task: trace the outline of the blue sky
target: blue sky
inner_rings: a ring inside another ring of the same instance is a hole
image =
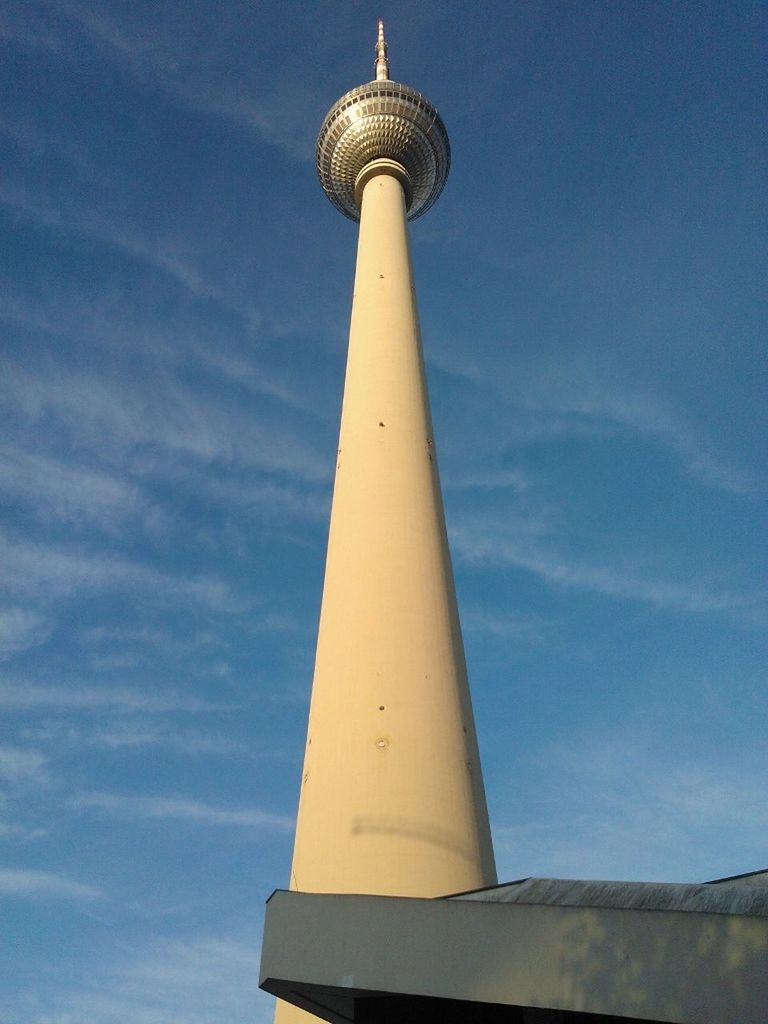
[[[1,14],[0,187],[2,366],[0,373],[0,706],[0,894],[4,944],[1,1024],[235,1024],[270,1020],[271,1004],[256,985],[263,900],[287,880],[318,610],[353,272],[355,228],[326,202],[313,173],[314,135],[338,95],[371,76],[376,16],[386,18],[393,77],[422,89],[442,111],[455,157],[445,194],[411,232],[436,432],[472,687],[501,879],[535,875],[695,881],[765,867],[768,857],[765,649],[765,205],[765,7],[759,3],[302,3],[6,1]]]

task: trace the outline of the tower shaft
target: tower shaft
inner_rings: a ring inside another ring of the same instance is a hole
[[[496,875],[445,525],[420,338],[406,220],[422,215],[438,198],[451,166],[448,134],[436,108],[416,89],[390,80],[383,24],[379,21],[375,80],[347,92],[328,111],[317,141],[317,169],[324,190],[337,209],[360,224],[346,375],[317,650],[290,885],[300,891],[431,897],[495,884]],[[308,1024],[313,1017],[278,1001],[277,1024]]]
[[[362,194],[359,241],[340,436],[309,725],[291,879],[292,888],[308,891],[384,894],[428,897],[494,884],[495,869],[448,548],[423,363],[406,222],[405,195],[396,164],[380,161],[368,168]]]

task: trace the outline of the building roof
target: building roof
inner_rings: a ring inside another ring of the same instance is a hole
[[[613,882],[533,878],[434,900],[354,895],[327,895],[277,891],[268,904],[262,960],[261,987],[332,1022],[417,1021],[554,1024],[558,1022],[660,1021],[675,1024],[765,1024],[768,1001],[768,871],[700,884]]]
[[[530,878],[458,895],[452,898],[482,902],[648,910],[668,910],[768,917],[768,869],[716,881],[698,884],[649,882],[631,882]]]

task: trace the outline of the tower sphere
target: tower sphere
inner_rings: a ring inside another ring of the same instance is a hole
[[[408,218],[413,219],[427,211],[440,195],[448,175],[450,164],[450,145],[446,129],[436,108],[416,89],[384,78],[358,86],[341,97],[326,115],[317,140],[317,169],[321,184],[330,201],[344,214],[354,220],[359,220],[360,213],[355,194],[356,182],[363,169],[373,161],[382,159],[398,163],[405,171]]]

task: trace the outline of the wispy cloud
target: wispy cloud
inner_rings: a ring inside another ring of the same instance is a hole
[[[737,495],[746,496],[754,493],[755,485],[745,472],[728,463],[717,453],[715,444],[704,432],[695,429],[680,412],[644,393],[612,390],[597,391],[588,389],[579,396],[573,395],[563,411],[603,418],[653,439],[673,452],[688,473],[705,484]]]
[[[577,436],[596,431],[609,435],[626,434],[640,436],[672,453],[687,474],[706,485],[741,496],[752,496],[756,490],[755,480],[724,453],[704,425],[696,425],[683,406],[665,395],[661,386],[655,392],[623,377],[621,371],[609,370],[587,347],[571,360],[559,349],[556,358],[539,357],[527,365],[502,363],[486,371],[484,386],[496,388],[505,401],[533,419],[527,428],[532,435]]]
[[[208,476],[204,478],[199,476],[190,480],[196,492],[220,502],[257,510],[301,520],[323,521],[328,517],[330,494],[323,481],[323,487],[293,486],[268,480],[249,481],[241,476],[236,479],[229,477],[225,479]]]
[[[491,452],[500,441],[496,456],[511,444],[585,437],[602,437],[607,441],[634,438],[671,455],[683,472],[704,485],[742,497],[754,497],[760,489],[760,482],[741,462],[742,453],[729,452],[721,438],[695,410],[686,406],[685,394],[668,380],[639,381],[631,365],[623,366],[617,353],[614,360],[606,360],[604,352],[583,344],[575,354],[558,345],[555,354],[526,347],[515,357],[507,350],[486,348],[482,364],[465,375],[468,381],[461,398],[463,415],[476,417],[483,425],[485,435],[472,452]],[[458,360],[464,358],[461,348],[454,342]],[[450,352],[441,352],[441,359],[451,359]],[[494,401],[489,407],[488,394],[494,393]]]
[[[235,610],[243,607],[243,602],[234,595],[227,584],[213,577],[184,578],[165,574],[107,552],[97,553],[87,549],[38,544],[19,539],[12,539],[0,532],[0,560],[4,568],[4,576],[0,584],[8,595],[35,598],[43,602],[88,592],[125,591],[150,592],[164,599],[182,600],[213,610]]]
[[[111,474],[83,466],[74,465],[46,455],[31,452],[17,446],[3,445],[0,449],[0,485],[7,496],[22,502],[41,520],[57,519],[75,526],[95,526],[109,533],[114,533],[127,522],[146,510],[146,500],[136,485]]]
[[[9,818],[0,819],[0,836],[19,841],[27,841],[35,839],[45,834],[46,828],[38,825],[32,825],[16,819],[28,808],[32,797],[38,795],[50,787],[53,780],[48,768],[48,759],[41,751],[27,747],[3,745],[0,748],[0,811],[8,811]]]
[[[452,547],[457,556],[469,564],[482,565],[508,565],[526,570],[554,585],[567,589],[576,588],[614,598],[643,601],[659,607],[694,613],[729,611],[750,612],[755,601],[741,595],[713,590],[695,581],[678,582],[655,578],[621,567],[591,563],[568,556],[548,548],[529,531],[522,537],[514,524],[495,523],[485,520],[476,524],[455,526],[451,531]]]
[[[16,747],[0,746],[0,782],[13,789],[25,788],[29,786],[46,786],[50,780],[47,768],[47,758],[39,751]]]
[[[49,872],[27,869],[0,868],[0,894],[10,897],[33,899],[64,899],[86,901],[91,901],[103,898],[102,894],[96,887],[72,880],[64,876]]]
[[[14,655],[41,644],[47,640],[50,634],[50,625],[48,619],[38,612],[30,609],[16,606],[0,608],[0,660],[6,660]]]
[[[33,4],[26,3],[15,9],[13,5],[6,5],[0,23],[0,37],[18,44],[44,50],[57,55],[64,55],[68,48],[62,39],[60,34],[43,11],[36,10]]]
[[[25,999],[23,995],[12,1005],[19,1018],[31,1024],[122,1024],[129,1020],[134,1024],[158,1024],[171,1021],[175,1024],[210,1024],[223,1020],[233,1024],[270,1024],[274,1013],[274,1000],[258,989],[258,962],[262,935],[257,931],[245,932],[241,927],[238,931],[187,935],[154,939],[141,948],[122,948],[119,958],[109,963],[104,956],[88,966],[87,977],[71,980],[67,991],[59,991],[50,1002],[44,993]]]
[[[506,614],[479,608],[469,608],[462,611],[461,618],[462,625],[466,631],[481,633],[506,639],[516,640],[532,643],[542,643],[552,635],[554,623],[536,614],[518,611],[511,611]]]
[[[8,180],[0,184],[0,203],[37,224],[99,241],[166,274],[197,299],[213,300],[229,311],[238,315],[251,327],[258,327],[261,322],[259,311],[235,298],[227,289],[220,286],[195,266],[182,239],[166,238],[152,238],[137,231],[135,227],[123,224],[115,217],[90,205],[76,204],[65,207],[50,205],[43,199],[33,195],[21,184]]]
[[[194,713],[223,710],[226,706],[214,704],[184,693],[177,693],[153,687],[145,691],[71,685],[51,686],[41,686],[33,683],[0,681],[0,707],[9,711],[62,710],[85,711],[118,710],[122,712],[161,713],[180,711]]]
[[[207,627],[195,629],[186,621],[182,628],[177,630],[149,627],[132,628],[99,626],[85,630],[78,639],[83,649],[85,661],[94,671],[118,671],[124,668],[144,667],[148,672],[172,667],[175,672],[182,670],[186,675],[215,674],[227,674],[222,668],[231,649],[230,637]],[[239,624],[240,637],[253,638],[267,634],[294,632],[299,628],[296,617],[275,611],[249,609],[247,620]]]
[[[586,877],[695,881],[764,866],[739,861],[741,848],[754,849],[768,828],[768,807],[764,798],[768,781],[764,766],[746,761],[736,767],[713,756],[708,761],[694,760],[664,748],[639,730],[603,735],[592,734],[575,738],[572,743],[553,744],[520,766],[529,807],[525,821],[509,821],[509,807],[518,801],[507,796],[507,809],[495,831],[497,853],[506,877],[534,874]]]
[[[177,723],[161,724],[141,717],[141,711],[127,721],[123,717],[115,717],[104,723],[89,726],[82,723],[57,720],[44,722],[40,725],[22,730],[21,736],[37,742],[53,743],[81,749],[85,747],[114,751],[157,747],[163,750],[187,756],[252,757],[252,751],[247,745],[224,736],[205,734],[181,728]],[[2,765],[0,760],[0,779],[2,776]]]
[[[173,70],[177,62],[171,47],[166,47],[161,33],[154,33],[146,26],[140,26],[137,22],[123,24],[105,8],[98,9],[89,4],[84,4],[74,0],[57,0],[56,7],[69,18],[76,22],[92,37],[104,44],[111,50],[124,56],[138,66],[144,64],[169,71]]]
[[[73,63],[80,58],[84,40],[110,59],[123,65],[143,85],[161,90],[181,107],[225,120],[255,134],[260,140],[281,150],[295,159],[306,162],[313,159],[315,129],[313,95],[304,80],[272,78],[260,94],[254,93],[248,81],[232,82],[226,66],[217,68],[210,59],[203,61],[185,31],[163,32],[159,20],[153,32],[133,19],[118,19],[112,12],[73,0],[57,0],[55,8],[79,28],[75,36],[62,21],[27,10],[24,15],[8,16],[0,25],[0,36],[16,43],[41,49]]]
[[[453,474],[445,480],[445,486],[454,489],[510,489],[518,494],[527,490],[529,486],[529,481],[527,477],[521,470],[509,468],[485,468],[476,467],[463,473]]]
[[[80,633],[78,639],[81,645],[94,656],[102,656],[117,652],[118,656],[127,655],[132,658],[150,651],[153,658],[160,654],[165,660],[177,661],[200,657],[204,653],[212,653],[226,646],[222,638],[209,628],[193,630],[186,623],[183,632],[149,626],[132,627],[124,626],[99,626],[87,628]]]
[[[44,132],[39,125],[40,120],[40,109],[36,108],[25,116],[17,113],[14,119],[0,111],[0,134],[13,141],[20,151],[36,158],[48,157],[54,154],[65,161],[69,166],[80,174],[94,177],[95,171],[89,155],[82,146],[77,144],[71,133],[48,128]],[[0,37],[2,37],[2,28],[0,28]]]
[[[113,14],[73,0],[60,0],[61,9],[81,27],[90,38],[129,68],[139,81],[159,87],[180,104],[190,109],[221,118],[255,133],[263,141],[278,148],[298,160],[312,161],[315,127],[312,120],[312,93],[303,80],[286,80],[275,74],[260,94],[254,94],[246,81],[232,82],[225,67],[218,68],[210,60],[202,62],[194,47],[185,47],[191,40],[183,33],[170,34],[139,29],[127,20],[119,20]]]
[[[222,117],[254,132],[264,141],[283,151],[295,159],[307,162],[313,160],[315,127],[308,112],[312,110],[311,95],[304,83],[295,82],[272,88],[262,96],[249,95],[245,90],[225,81],[212,82],[198,81],[178,82],[170,89],[176,98],[192,109]]]
[[[117,671],[144,666],[155,671],[162,665],[182,666],[187,673],[196,674],[202,670],[215,672],[215,666],[223,664],[231,647],[229,639],[207,628],[193,630],[185,622],[185,630],[178,631],[149,627],[136,628],[99,626],[85,630],[79,637],[87,665],[95,671]],[[240,624],[239,630],[241,637],[254,637],[262,635],[294,632],[301,627],[296,617],[276,611],[250,609],[247,621]]]
[[[19,147],[36,155],[43,153],[46,148],[46,141],[44,135],[29,122],[13,121],[4,114],[0,112],[0,133],[15,142]],[[0,27],[0,37],[4,36]]]
[[[178,348],[172,350],[178,359],[182,359],[186,362],[193,360],[206,367],[217,372],[222,378],[246,390],[258,395],[267,395],[282,402],[287,406],[315,416],[316,410],[312,402],[300,389],[292,387],[273,373],[268,373],[264,366],[256,362],[253,351],[246,357],[232,352],[214,348],[208,344],[189,337],[181,355]]]
[[[45,835],[47,830],[41,827],[30,827],[18,824],[17,822],[5,821],[0,820],[0,836],[8,839],[26,841],[37,839]]]
[[[86,340],[103,350],[107,348],[118,354],[130,353],[173,368],[173,375],[176,379],[192,367],[204,368],[211,375],[254,395],[267,396],[312,416],[317,415],[314,404],[301,389],[291,385],[285,376],[267,368],[252,345],[242,352],[232,348],[232,338],[226,336],[215,345],[202,329],[200,321],[193,313],[181,325],[177,316],[170,325],[153,315],[142,316],[142,309],[131,299],[124,301],[113,293],[91,292],[80,294],[75,288],[30,296],[15,292],[7,285],[0,299],[0,319],[60,339]],[[271,320],[265,327],[270,336],[285,331]],[[241,343],[248,339],[247,332],[243,332]]]
[[[202,735],[176,729],[161,729],[144,726],[132,727],[126,723],[114,723],[112,727],[97,730],[84,738],[89,745],[114,750],[127,748],[132,749],[154,746],[177,753],[190,756],[209,755],[224,757],[248,755],[248,749],[245,745],[221,736]]]
[[[274,814],[255,808],[243,808],[237,809],[223,808],[181,797],[128,796],[111,793],[85,793],[70,799],[69,804],[75,809],[100,811],[114,817],[131,820],[138,819],[171,820],[185,821],[207,826],[230,826],[243,827],[265,832],[289,832],[295,823],[292,818]]]
[[[162,372],[142,382],[142,388],[126,387],[126,380],[61,366],[40,367],[34,372],[7,361],[0,387],[0,396],[7,408],[33,426],[46,416],[54,417],[58,427],[85,449],[114,455],[117,460],[129,452],[140,450],[158,462],[173,460],[178,474],[180,459],[203,465],[233,463],[270,472],[282,472],[309,481],[323,480],[327,474],[326,460],[318,460],[317,455],[284,419],[269,418],[265,411],[204,395]]]

